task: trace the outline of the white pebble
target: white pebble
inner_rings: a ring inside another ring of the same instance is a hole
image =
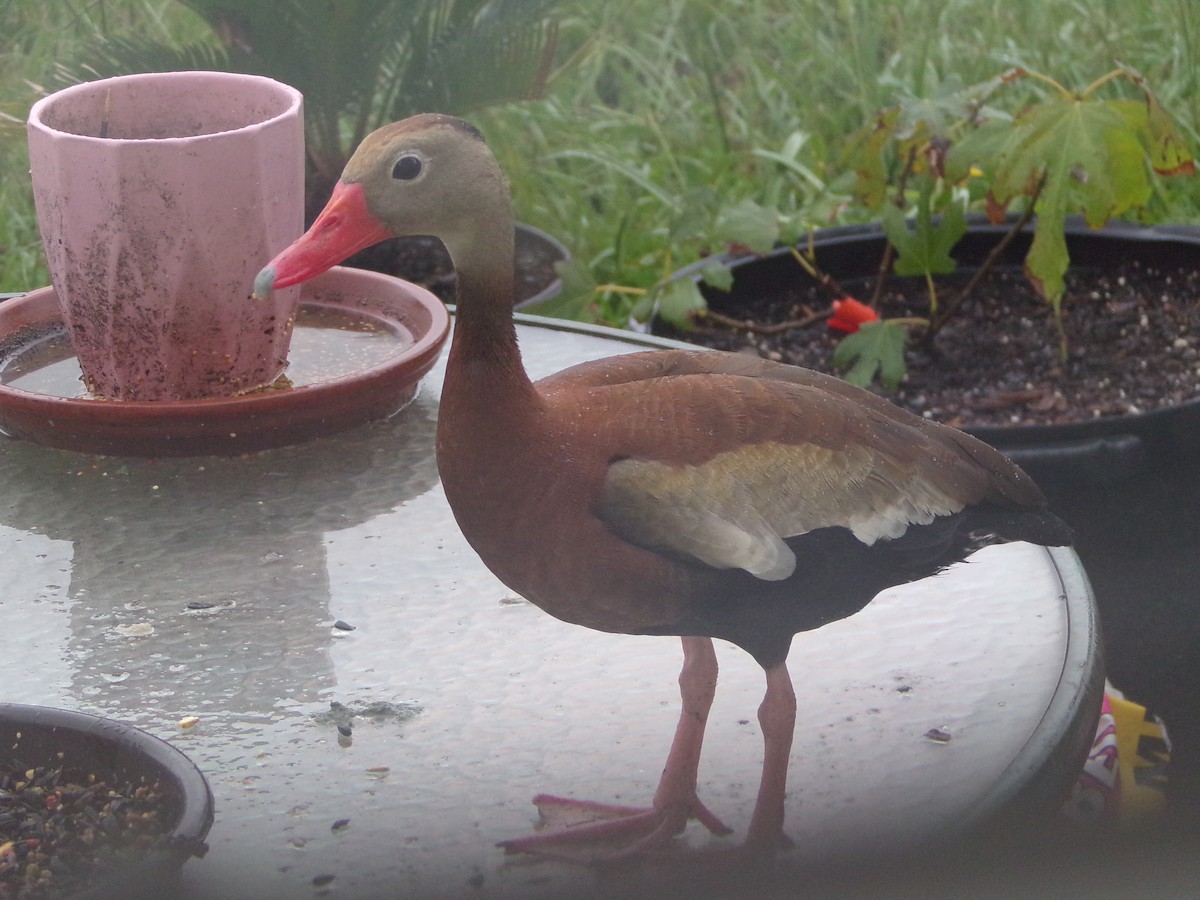
[[[127,625],[115,625],[112,630],[125,637],[138,637],[147,636],[154,633],[154,628],[152,624],[143,622]]]

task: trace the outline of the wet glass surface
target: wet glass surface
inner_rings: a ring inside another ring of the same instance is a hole
[[[676,720],[679,647],[676,639],[605,635],[557,622],[522,600],[485,570],[458,532],[438,484],[433,437],[443,359],[409,407],[392,419],[299,446],[242,457],[157,460],[93,457],[0,439],[0,679],[7,700],[60,706],[108,715],[142,726],[188,754],[209,777],[217,803],[208,856],[183,869],[184,897],[306,897],[326,875],[336,896],[561,896],[591,892],[596,876],[586,868],[505,857],[494,842],[527,833],[537,816],[529,800],[539,790],[631,805],[650,800]],[[800,705],[786,827],[802,854],[828,854],[858,841],[887,842],[900,824],[911,840],[952,826],[981,804],[1037,728],[1062,677],[1070,612],[1055,559],[1043,549],[1020,544],[989,549],[939,578],[887,592],[859,615],[796,639],[790,663]],[[722,672],[701,770],[700,796],[740,834],[746,833],[762,751],[755,714],[762,692],[762,671],[736,647],[717,645]],[[519,332],[529,368],[538,377],[582,360],[641,348],[608,338],[522,326]],[[700,847],[711,840],[693,822],[686,839]],[[948,743],[928,739],[931,728],[952,736]]]

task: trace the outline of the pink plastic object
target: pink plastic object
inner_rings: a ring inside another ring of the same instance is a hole
[[[297,90],[264,77],[215,72],[178,72],[123,76],[73,86],[36,102],[27,121],[30,159],[36,207],[50,274],[89,391],[112,400],[181,400],[237,394],[273,382],[285,368],[298,291],[286,288],[269,300],[250,300],[254,278],[262,264],[302,232],[304,161],[302,98]]]
[[[383,274],[355,268],[335,267],[300,286],[302,306],[359,318],[366,334],[383,329],[399,337],[394,355],[347,374],[280,389],[235,396],[169,401],[110,402],[41,393],[0,381],[0,441],[7,435],[56,448],[114,456],[162,457],[167,456],[234,455],[299,443],[392,415],[414,397],[420,380],[435,364],[450,331],[449,312],[438,298],[419,286]],[[52,286],[0,303],[0,372],[63,328],[61,309]],[[297,369],[320,370],[309,360],[305,366],[297,354]]]

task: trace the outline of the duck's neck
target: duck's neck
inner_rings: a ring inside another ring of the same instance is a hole
[[[511,222],[499,217],[480,217],[489,227],[447,244],[457,272],[457,303],[455,327],[449,355],[443,401],[444,412],[467,413],[489,419],[500,416],[512,416],[536,402],[536,393],[523,367],[518,346],[512,311],[514,291],[514,233]]]

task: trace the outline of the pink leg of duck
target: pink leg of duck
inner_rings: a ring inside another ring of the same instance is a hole
[[[696,793],[698,770],[707,718],[715,695],[718,667],[712,643],[709,638],[683,637],[684,662],[679,678],[682,706],[680,719],[651,808],[618,806],[544,795],[535,796],[534,802],[547,819],[563,818],[563,811],[582,823],[504,842],[499,845],[511,852],[534,852],[577,857],[569,848],[588,844],[597,845],[611,840],[620,841],[615,850],[595,855],[607,858],[631,855],[662,844],[684,829],[688,820],[694,817],[715,834],[724,835],[732,832],[702,804]]]
[[[786,781],[796,718],[796,699],[792,682],[785,663],[781,663],[766,670],[767,688],[758,715],[764,742],[764,761],[759,791],[746,842],[746,848],[753,851],[759,850],[770,853],[790,843],[783,830]]]

